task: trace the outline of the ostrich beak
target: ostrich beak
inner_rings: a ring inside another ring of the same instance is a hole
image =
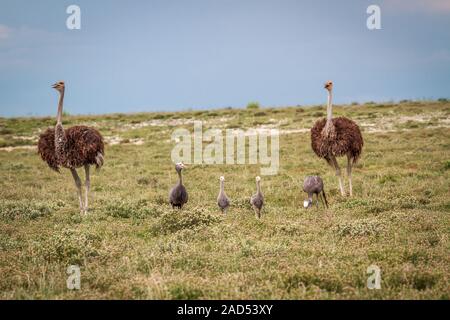
[[[50,87],[55,88],[57,87],[57,83],[54,84]]]

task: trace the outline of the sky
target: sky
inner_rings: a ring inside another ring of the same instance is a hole
[[[450,98],[450,0],[348,0],[344,1],[306,0],[97,0],[93,1],[83,0],[0,0],[0,116],[39,116],[56,114],[58,95],[50,86],[57,80],[66,82],[65,111],[71,114],[97,114],[121,112],[166,111],[230,107],[245,107],[248,102],[255,101],[266,107],[297,105],[324,104],[327,98],[322,84],[328,80],[334,80],[334,102],[396,101],[403,99],[425,99]],[[367,6],[377,4],[381,10],[381,30],[369,30],[366,25]],[[67,7],[74,4],[81,8],[81,30],[70,30],[66,27]]]

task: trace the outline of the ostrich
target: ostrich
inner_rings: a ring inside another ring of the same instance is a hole
[[[323,199],[322,200],[325,206],[328,208],[328,205],[324,189],[323,180],[318,176],[309,176],[305,178],[303,186],[303,191],[307,193],[308,195],[308,200],[304,200],[304,208],[308,208],[312,206],[313,199],[313,195],[316,194],[317,204],[318,207],[319,200],[319,196],[321,195]]]
[[[45,132],[41,134],[38,144],[38,151],[43,161],[47,162],[48,166],[52,169],[59,172],[60,167],[69,168],[76,184],[79,201],[80,211],[86,214],[88,210],[88,196],[90,188],[90,172],[89,174],[90,165],[95,165],[98,169],[104,164],[104,148],[103,137],[96,129],[85,126],[74,126],[65,130],[62,125],[63,104],[65,88],[64,81],[60,81],[51,86],[59,92],[59,101],[55,128],[48,128]],[[85,194],[84,203],[82,198],[81,181],[76,169],[84,166],[86,178],[85,183],[86,190]]]
[[[227,210],[230,205],[230,201],[226,194],[225,195],[224,187],[224,183],[225,179],[222,175],[219,179],[220,181],[220,191],[218,196],[217,201],[219,207],[222,211],[222,213],[226,213]]]
[[[347,155],[347,171],[349,182],[349,195],[352,196],[352,168],[359,158],[361,154],[363,145],[363,139],[358,125],[353,121],[345,117],[332,118],[332,96],[333,82],[327,81],[324,86],[328,93],[327,118],[318,120],[311,130],[311,142],[313,151],[321,158],[324,158],[336,171],[336,176],[338,176],[341,195],[345,197],[345,193],[340,169],[336,157]]]
[[[258,175],[256,178],[256,184],[257,192],[251,197],[250,202],[253,208],[258,219],[260,218],[261,214],[261,210],[263,206],[264,202],[264,197],[261,191],[260,182],[261,179]]]
[[[179,177],[179,181],[171,190],[169,196],[169,201],[172,206],[172,208],[177,207],[181,209],[186,202],[187,204],[188,198],[188,194],[184,185],[183,186],[182,172],[181,174],[182,168],[183,170],[185,166],[182,162],[175,164],[175,168]]]

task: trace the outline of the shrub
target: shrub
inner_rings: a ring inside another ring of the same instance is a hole
[[[107,205],[106,208],[106,214],[113,217],[126,218],[143,218],[151,216],[155,217],[160,215],[164,212],[160,207],[150,204],[145,200],[139,200],[135,202],[118,201]]]
[[[298,274],[298,273],[286,277],[283,281],[282,286],[289,292],[298,288],[303,287],[307,288],[309,287],[316,286],[323,290],[330,292],[342,292],[343,288],[342,280],[328,276],[315,274]]]
[[[438,279],[438,276],[434,274],[420,272],[416,272],[412,277],[411,281],[414,288],[418,290],[425,290],[433,287],[436,283]]]
[[[31,220],[36,219],[40,217],[49,216],[56,209],[64,206],[64,203],[60,201],[53,203],[47,204],[49,203],[35,202],[26,200],[18,201],[4,200],[0,200],[0,218],[3,220],[14,220],[18,219]]]
[[[150,179],[146,177],[139,177],[138,179],[137,177],[137,181],[136,179],[138,185],[141,185],[146,186],[150,184]]]
[[[83,265],[85,259],[99,255],[98,248],[101,242],[101,237],[91,234],[84,233],[78,230],[65,229],[54,234],[45,240],[35,243],[36,251],[48,261],[64,262],[67,264],[76,264]]]
[[[354,221],[339,223],[335,229],[338,235],[342,237],[347,236],[353,237],[366,236],[378,235],[384,228],[384,226],[378,220],[374,219],[362,219]]]
[[[450,160],[447,160],[444,164],[444,168],[445,170],[449,170],[450,168]]]
[[[201,290],[195,288],[191,288],[181,284],[176,284],[169,289],[170,294],[172,298],[172,299],[179,300],[191,300],[200,298],[203,294]]]
[[[259,109],[260,107],[259,103],[255,101],[254,102],[250,102],[248,103],[246,108],[249,109]]]
[[[150,229],[153,234],[163,234],[174,233],[181,230],[186,229],[194,229],[199,227],[206,226],[211,224],[216,223],[221,219],[208,213],[205,209],[201,208],[195,208],[187,212],[168,212],[163,214],[160,218],[158,222]]]
[[[262,112],[257,112],[253,115],[256,117],[264,116],[268,114],[267,113],[260,111]]]

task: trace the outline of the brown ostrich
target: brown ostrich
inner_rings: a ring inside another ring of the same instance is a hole
[[[63,101],[64,97],[65,85],[63,81],[60,81],[51,86],[60,93],[56,124],[55,128],[48,128],[45,132],[41,134],[38,144],[38,152],[43,160],[48,164],[51,169],[59,172],[60,167],[64,167],[70,169],[76,185],[77,189],[81,213],[87,213],[88,207],[88,195],[90,188],[90,175],[89,173],[90,165],[95,165],[98,169],[104,164],[104,148],[103,137],[96,129],[85,126],[75,126],[65,130],[62,125]],[[82,187],[81,180],[75,168],[84,166],[86,177],[85,185],[86,189],[84,204],[83,203],[81,187]]]
[[[347,156],[347,171],[349,182],[349,193],[352,197],[352,167],[357,161],[361,155],[363,144],[363,139],[358,125],[353,121],[345,117],[332,118],[332,95],[333,83],[329,80],[324,86],[328,91],[327,118],[318,120],[311,130],[311,138],[312,148],[316,155],[326,160],[336,171],[336,175],[339,179],[339,185],[342,196],[346,195],[345,194],[341,173],[336,157]]]

